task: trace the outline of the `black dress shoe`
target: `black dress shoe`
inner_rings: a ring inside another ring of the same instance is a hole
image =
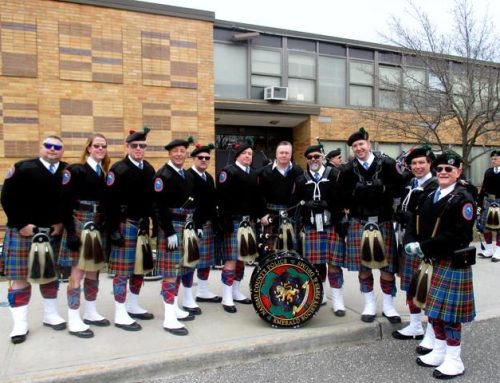
[[[346,311],[344,310],[336,310],[335,312],[334,310],[334,315],[338,317],[344,317],[346,313]]]
[[[401,317],[399,316],[387,316],[384,312],[383,315],[391,324],[396,324],[401,323]]]
[[[101,320],[92,320],[84,319],[83,322],[88,325],[92,325],[100,327],[105,327],[110,326],[110,321],[107,319],[105,318]]]
[[[464,372],[456,374],[457,375],[447,375],[443,373],[436,369],[433,372],[433,377],[437,379],[444,380],[452,379],[453,378],[464,374]]]
[[[491,261],[495,263],[498,262],[500,262],[500,259],[498,258],[492,258]]]
[[[177,318],[178,321],[191,321],[195,319],[195,316],[193,314],[189,313],[189,315],[183,318]]]
[[[196,302],[214,303],[218,303],[222,302],[222,297],[218,296],[217,296],[210,298],[196,297]]]
[[[425,355],[431,352],[432,350],[432,349],[420,346],[417,346],[416,349],[416,353],[419,355]]]
[[[130,313],[130,312],[128,313],[131,318],[145,320],[150,320],[154,319],[154,315],[153,314],[148,312],[144,313]]]
[[[361,316],[361,320],[364,322],[369,323],[373,322],[375,319],[376,315],[373,315],[365,314]]]
[[[224,310],[225,311],[229,313],[236,313],[237,311],[237,310],[236,306],[232,305],[233,306],[229,305],[224,305],[224,304],[222,305]]]
[[[188,307],[184,306],[181,308],[186,311],[190,313],[190,314],[197,315],[201,315],[202,313],[202,311],[200,307]]]
[[[419,366],[424,367],[432,367],[434,368],[438,366],[428,364],[424,362],[418,357],[416,358],[416,362]]]
[[[49,327],[50,327],[55,330],[58,331],[66,329],[67,325],[66,326],[66,322],[63,322],[58,324],[52,325],[54,324],[45,323],[44,321],[43,325]]]
[[[183,336],[188,335],[188,331],[185,327],[179,328],[171,329],[164,327],[164,330],[174,335],[176,335]]]
[[[11,337],[11,342],[14,344],[18,344],[22,343],[26,340],[27,336],[27,335],[29,331],[25,334],[21,335],[16,335]]]
[[[404,335],[397,330],[392,332],[392,337],[399,340],[421,340],[423,339],[423,335]]]
[[[94,335],[93,331],[89,329],[81,331],[69,331],[70,334],[80,338],[92,338]]]
[[[233,297],[233,301],[241,304],[250,304],[252,303],[251,299],[248,298],[240,299],[241,300],[235,299]]]
[[[120,328],[127,331],[138,331],[142,330],[142,326],[136,322],[133,322],[133,323],[126,325],[128,324],[123,324],[115,323],[116,328]]]

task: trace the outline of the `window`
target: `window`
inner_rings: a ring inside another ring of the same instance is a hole
[[[355,106],[373,107],[373,64],[351,61],[350,64],[350,105]]]
[[[345,106],[346,102],[346,60],[344,59],[320,56],[319,58],[318,79],[318,91],[319,103],[323,105],[341,106]]]
[[[289,99],[293,101],[315,103],[315,89],[316,67],[316,56],[312,55],[296,53],[288,53],[288,72],[289,77],[288,81],[289,93]]]
[[[224,98],[231,98],[242,99],[247,98],[247,91],[248,87],[247,76],[248,71],[247,66],[247,47],[224,44],[216,44],[214,57],[215,65],[215,97]]]
[[[263,99],[264,88],[268,86],[281,86],[281,81],[282,66],[281,59],[281,52],[279,51],[266,50],[262,49],[252,49],[252,57],[251,98],[254,99]]]
[[[400,68],[396,67],[384,66],[379,66],[379,107],[389,109],[399,109],[399,88],[401,81],[401,72]]]

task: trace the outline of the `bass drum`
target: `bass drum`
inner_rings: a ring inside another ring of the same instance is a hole
[[[274,327],[289,328],[296,328],[300,327],[315,315],[319,308],[322,300],[323,288],[316,268],[296,252],[286,250],[270,253],[254,270],[250,280],[251,300],[258,315]]]

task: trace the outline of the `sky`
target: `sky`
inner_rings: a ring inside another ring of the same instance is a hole
[[[278,28],[377,43],[389,43],[382,35],[391,34],[387,22],[392,15],[402,19],[408,25],[413,25],[412,20],[408,13],[409,8],[407,0],[231,0],[142,0],[151,2],[215,12],[216,19]],[[452,10],[455,0],[412,0],[429,15],[431,22],[439,27],[439,31],[446,33],[451,32],[452,20]],[[500,0],[471,0],[476,15],[481,18],[487,13],[491,20],[500,20]],[[500,32],[497,26],[496,33]]]

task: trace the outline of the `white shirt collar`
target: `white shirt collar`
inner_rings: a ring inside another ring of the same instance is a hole
[[[287,171],[288,171],[292,168],[292,164],[290,161],[286,168],[282,169],[283,168],[278,167],[277,162],[275,159],[272,166],[272,170],[276,169],[275,168],[283,175],[285,175]]]
[[[449,186],[444,189],[439,189],[441,188],[436,189],[436,193],[438,189],[440,191],[440,195],[439,200],[440,200],[447,195],[453,191],[457,183],[453,183],[453,184]]]
[[[236,161],[235,160],[235,164],[244,171],[246,172],[247,166],[242,165],[240,162]]]
[[[192,165],[191,169],[201,177],[202,177],[202,175],[206,172],[202,172],[198,171],[194,165]]]
[[[102,169],[102,165],[94,160],[93,158],[89,156],[86,161],[95,172],[98,164],[101,166]]]
[[[313,172],[313,171],[309,169],[309,173],[314,176],[315,173],[319,173],[320,177],[322,177],[325,170],[325,166],[324,168],[323,164],[317,172]]]
[[[170,166],[178,172],[181,172],[179,171],[184,169],[183,168],[179,168],[172,163],[170,159],[168,162],[169,167]]]
[[[48,171],[51,164],[47,161],[40,157],[41,158],[39,158],[42,163],[47,169]],[[57,171],[59,164],[59,162],[55,163],[54,162],[55,168],[56,172]]]
[[[422,186],[428,179],[432,178],[432,173],[430,172],[424,176],[419,179],[420,178],[416,178],[418,183],[418,187]]]
[[[136,166],[139,167],[140,163],[140,162],[133,160],[130,155],[128,155],[128,159]]]
[[[371,151],[370,154],[366,160],[365,161],[361,160],[358,157],[357,159],[360,164],[363,165],[364,162],[367,162],[369,166],[367,167],[370,167],[375,158],[374,154]]]

